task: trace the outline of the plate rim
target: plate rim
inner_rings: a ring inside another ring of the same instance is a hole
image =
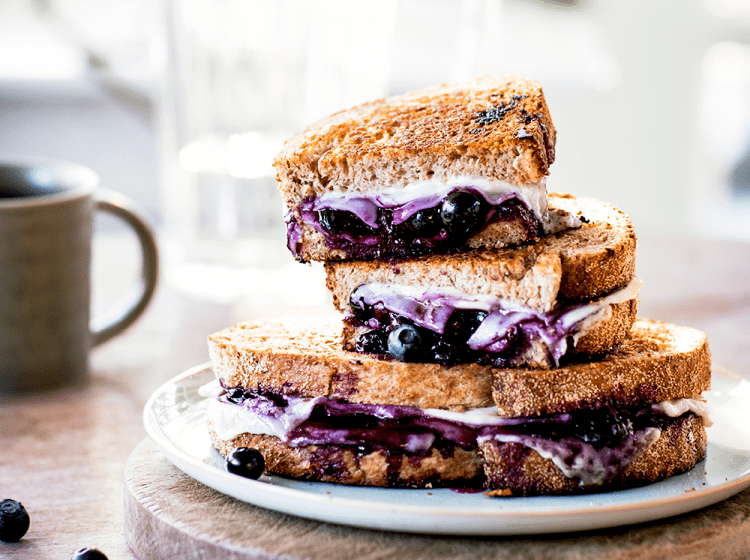
[[[564,516],[579,517],[595,514],[604,516],[601,523],[595,525],[583,524],[584,529],[575,523],[564,526],[560,530],[546,526],[537,531],[534,527],[519,531],[516,525],[508,531],[499,528],[489,531],[483,530],[467,533],[463,527],[461,531],[440,530],[433,534],[506,535],[535,534],[552,534],[574,530],[597,529],[640,523],[687,513],[719,502],[750,486],[750,468],[731,480],[702,489],[645,501],[632,500],[625,503],[591,505],[583,508],[551,509],[541,506],[521,511],[501,508],[490,510],[459,506],[451,508],[418,504],[390,503],[323,494],[273,484],[266,480],[242,479],[238,481],[236,476],[205,463],[179,448],[163,431],[151,413],[154,404],[171,386],[212,369],[211,361],[190,368],[163,383],[148,399],[143,411],[143,423],[148,436],[175,467],[202,483],[243,502],[306,518],[331,521],[328,517],[315,516],[273,507],[244,499],[221,488],[241,484],[290,499],[304,498],[307,502],[330,505],[334,502],[338,508],[353,509],[375,513],[410,515],[418,513],[423,517],[434,519],[458,515],[463,518],[495,520],[533,521],[542,518],[540,525],[545,525],[545,518],[554,519]],[[379,524],[366,524],[336,520],[332,522],[353,526],[424,534],[433,532],[420,529],[412,530]],[[745,381],[743,377],[714,366],[711,377],[721,376],[735,382]],[[209,469],[212,477],[218,477],[224,484],[212,484],[193,474]],[[642,514],[634,521],[617,521],[619,514],[630,512],[637,508]],[[424,491],[425,489],[384,489],[386,491]],[[519,500],[532,500],[536,497],[516,496],[508,499]],[[590,497],[594,503],[598,495],[608,494],[581,494]],[[617,492],[630,492],[640,490],[636,488],[612,491]],[[658,513],[669,506],[673,512],[666,514]],[[545,496],[563,500],[571,496]],[[189,465],[187,469],[177,463]],[[705,458],[696,467],[704,464]]]

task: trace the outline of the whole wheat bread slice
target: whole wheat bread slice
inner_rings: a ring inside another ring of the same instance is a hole
[[[340,398],[356,403],[375,404],[388,403],[430,408],[459,409],[492,406],[490,368],[474,363],[447,368],[434,364],[419,364],[382,360],[368,355],[344,351],[341,346],[341,321],[338,316],[329,317],[285,318],[281,320],[243,323],[209,336],[208,342],[211,359],[215,373],[227,387],[263,388],[291,395],[308,397],[321,396]]]
[[[336,307],[343,311],[348,305],[350,294],[360,285],[374,282],[396,284],[454,288],[470,294],[487,294],[518,303],[542,312],[550,311],[559,301],[580,302],[603,296],[628,284],[635,274],[636,236],[628,216],[612,205],[588,198],[578,198],[568,195],[550,194],[550,206],[586,220],[581,227],[543,236],[536,244],[515,249],[478,250],[451,255],[431,255],[393,263],[373,261],[339,261],[326,263],[327,284]]]
[[[520,185],[541,180],[554,160],[555,131],[540,85],[532,80],[508,76],[495,77],[487,76],[471,82],[446,84],[364,104],[335,114],[309,126],[306,130],[290,138],[274,161],[282,195],[289,208],[294,208],[307,197],[316,197],[330,191],[376,191],[413,182],[456,175],[497,179]]]
[[[705,457],[707,441],[703,418],[699,416],[687,415],[668,422],[662,430],[660,437],[649,447],[638,455],[611,480],[599,487],[581,486],[579,477],[566,477],[552,460],[543,457],[536,451],[517,443],[501,443],[492,439],[481,444],[480,453],[485,475],[485,483],[490,495],[507,496],[546,494],[567,494],[589,492],[593,490],[608,491],[643,485],[690,470]]]
[[[229,441],[220,439],[209,423],[209,430],[214,446],[226,458],[236,447],[249,447],[257,449],[263,454],[267,470],[275,474],[294,478],[351,485],[389,487],[483,486],[483,469],[476,449],[467,450],[457,446],[440,450],[433,448],[427,456],[404,452],[396,455],[383,450],[373,450],[363,454],[346,446],[328,445],[310,445],[299,447],[290,447],[274,436],[249,434],[242,434]]]
[[[295,396],[341,398],[353,403],[406,405],[419,407],[459,410],[497,405],[500,416],[536,416],[613,403],[623,405],[648,404],[676,398],[697,398],[710,386],[710,353],[705,335],[695,329],[642,319],[637,320],[626,338],[615,351],[598,361],[573,364],[551,369],[507,368],[503,369],[475,364],[462,364],[450,367],[435,364],[405,363],[342,350],[339,336],[340,321],[334,317],[308,317],[242,323],[209,336],[208,345],[214,371],[225,386],[269,390]]]
[[[692,328],[638,318],[628,336],[615,351],[600,360],[551,369],[494,369],[493,374],[493,398],[498,407],[499,415],[507,417],[545,415],[610,404],[625,406],[659,402],[679,398],[700,398],[701,393],[710,388],[711,366],[710,350],[705,334]]]

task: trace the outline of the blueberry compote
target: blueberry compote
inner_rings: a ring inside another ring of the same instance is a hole
[[[528,343],[515,328],[507,337],[504,352],[494,353],[473,350],[467,346],[467,342],[486,316],[485,312],[468,310],[458,310],[453,313],[443,333],[439,333],[410,323],[409,320],[384,309],[382,305],[376,304],[373,308],[371,317],[377,317],[376,321],[378,327],[361,334],[355,343],[355,351],[389,356],[399,361],[410,362],[437,363],[443,365],[452,365],[471,362],[501,366],[507,366],[526,350]],[[355,315],[350,315],[345,319],[351,326],[362,326],[363,323],[357,320]]]
[[[476,449],[483,438],[495,438],[501,441],[512,441],[533,447],[541,440],[575,448],[583,444],[596,451],[617,448],[650,428],[662,428],[681,419],[668,417],[648,405],[619,408],[603,402],[596,408],[583,408],[564,413],[535,417],[499,418],[494,407],[488,408],[493,412],[463,423],[460,416],[448,417],[410,406],[365,404],[351,403],[341,399],[317,397],[302,417],[290,410],[291,422],[284,419],[287,412],[301,398],[233,389],[229,389],[220,397],[220,401],[240,406],[259,416],[279,421],[288,427],[285,433],[278,436],[292,447],[333,445],[350,447],[358,456],[377,450],[424,455],[435,449],[448,454],[455,447],[471,450]]]
[[[523,226],[529,243],[542,233],[542,224],[531,209],[513,193],[490,196],[473,187],[454,188],[443,196],[426,196],[404,202],[391,201],[376,195],[361,195],[338,199],[306,199],[298,208],[298,215],[291,213],[287,216],[288,244],[293,254],[298,257],[302,224],[309,225],[324,234],[328,247],[346,252],[347,258],[391,260],[406,258],[432,253],[447,253],[462,249],[470,238],[491,223],[517,221]]]

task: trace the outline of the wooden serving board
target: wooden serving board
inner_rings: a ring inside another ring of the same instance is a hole
[[[509,538],[467,538],[424,536],[353,528],[299,518],[250,505],[217,492],[190,478],[167,461],[147,438],[137,446],[131,455],[125,471],[125,529],[127,541],[140,560],[204,559],[217,558],[232,560],[261,559],[308,560],[339,559],[381,560],[389,558],[445,560],[510,559],[538,560],[625,559],[682,560],[716,558],[724,560],[746,558],[750,555],[750,489],[714,506],[689,514],[646,525],[562,536]]]

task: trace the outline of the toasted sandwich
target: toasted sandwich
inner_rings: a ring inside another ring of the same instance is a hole
[[[468,247],[499,247],[529,243],[557,224],[549,221],[545,178],[555,156],[555,130],[539,83],[515,77],[486,77],[470,82],[438,86],[368,103],[335,114],[316,123],[289,139],[274,161],[280,188],[287,210],[288,247],[298,260],[371,259],[393,260],[422,254],[452,252]]]
[[[503,367],[515,366],[552,367],[567,359],[601,355],[616,347],[625,337],[635,319],[641,282],[635,277],[636,238],[629,218],[615,207],[597,200],[550,194],[550,209],[583,222],[579,227],[543,236],[534,244],[515,249],[481,249],[450,255],[428,255],[392,263],[381,261],[333,261],[326,263],[327,281],[335,306],[344,313],[343,345],[346,350],[386,355],[406,361],[433,362],[448,365],[473,361]]]
[[[216,379],[207,411],[209,430],[215,448],[226,457],[239,447],[253,447],[263,454],[268,472],[308,480],[387,487],[477,487],[501,494],[572,493],[642,485],[690,469],[705,456],[707,410],[701,394],[710,384],[710,355],[705,335],[693,329],[639,319],[618,349],[597,362],[548,369],[498,368],[471,363],[451,367],[424,363],[405,363],[341,350],[336,317],[239,324],[209,337],[209,348]]]

